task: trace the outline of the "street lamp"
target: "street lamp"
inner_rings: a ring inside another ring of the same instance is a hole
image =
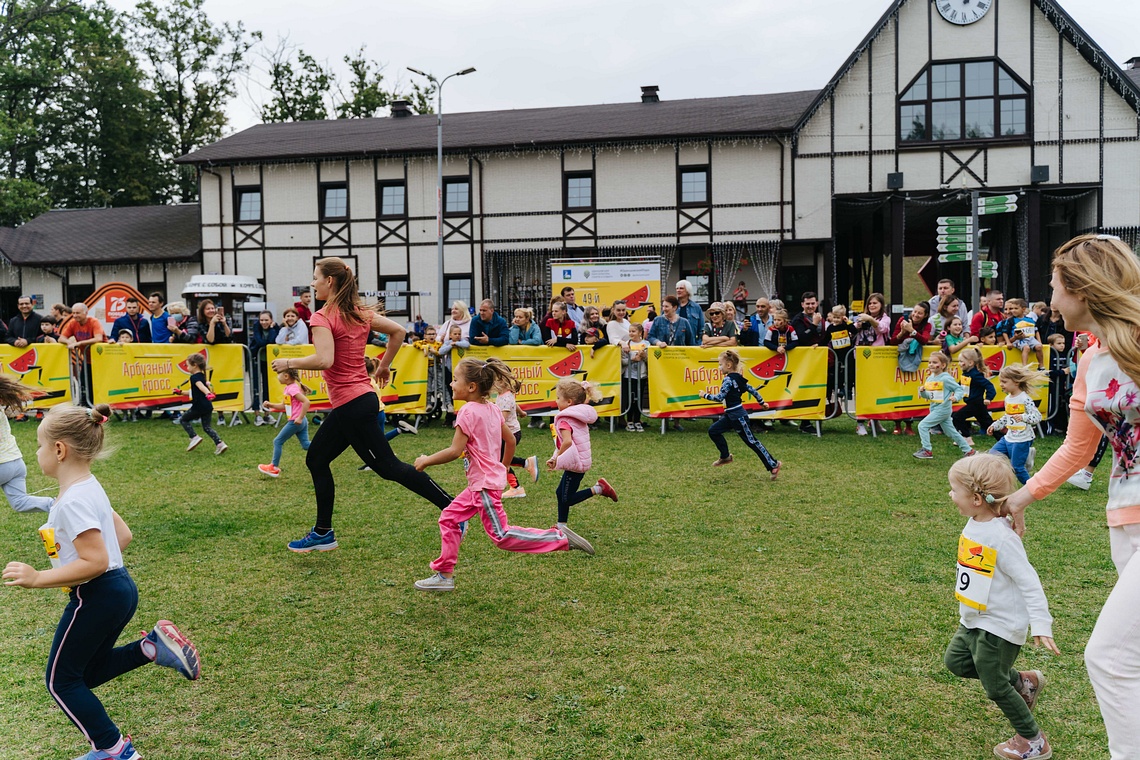
[[[431,83],[436,85],[437,95],[437,257],[438,275],[437,282],[441,308],[441,316],[446,313],[446,297],[444,289],[444,260],[443,199],[442,154],[443,149],[442,124],[443,120],[442,101],[442,87],[447,80],[453,77],[466,75],[477,71],[473,66],[447,76],[441,80],[437,80],[433,75],[408,66],[409,71],[424,77]]]

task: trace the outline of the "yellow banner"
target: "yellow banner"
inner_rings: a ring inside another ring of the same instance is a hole
[[[825,420],[828,362],[828,349],[824,347],[800,347],[781,355],[765,348],[735,348],[742,358],[741,373],[751,386],[757,387],[772,409],[761,413],[759,403],[749,395],[744,398],[745,409],[761,417],[787,419]],[[648,364],[650,417],[695,417],[715,415],[723,412],[723,404],[699,398],[700,391],[718,393],[723,377],[718,365],[718,357],[724,348],[664,347],[650,349]]]
[[[529,415],[550,415],[557,411],[555,388],[560,381],[570,378],[586,381],[598,387],[602,395],[601,401],[594,405],[599,416],[611,416],[620,414],[622,409],[621,386],[621,350],[615,346],[602,346],[592,356],[589,347],[579,347],[573,352],[563,347],[519,346],[457,348],[452,350],[452,369],[466,355],[485,360],[493,356],[504,361],[521,384],[520,392],[516,394],[516,403]]]
[[[206,376],[216,396],[212,403],[217,411],[241,411],[245,409],[244,392],[244,348],[240,345],[199,346],[172,344],[95,344],[90,350],[94,403],[108,403],[114,409],[154,409],[187,408],[191,397],[189,379],[193,371],[186,360],[192,354],[202,354],[206,360]]]
[[[403,346],[392,364],[389,384],[383,388],[380,398],[387,414],[421,414],[427,411],[428,376],[428,361],[424,353],[409,346]],[[284,388],[271,368],[272,360],[278,358],[297,358],[314,354],[315,348],[310,344],[300,345],[269,345],[262,359],[267,367],[269,400],[275,403],[282,403]],[[299,374],[303,383],[313,391],[309,394],[310,411],[329,410],[331,406],[322,372],[318,370],[300,370]],[[384,349],[373,345],[367,345],[365,356],[376,358],[384,353]]]
[[[575,289],[575,303],[580,307],[596,306],[600,311],[611,306],[617,299],[626,302],[630,321],[644,321],[648,309],[641,304],[653,303],[660,311],[660,263],[655,261],[642,263],[596,261],[588,263],[566,263],[555,261],[551,265],[553,295],[560,295],[563,288],[569,286]],[[536,312],[544,313],[545,309],[536,308]]]
[[[70,368],[67,346],[59,344],[34,344],[21,348],[0,344],[0,373],[13,376],[22,383],[32,388],[35,394],[31,408],[42,409],[71,401]]]
[[[858,418],[881,419],[903,419],[925,416],[929,410],[930,402],[918,396],[918,391],[930,375],[928,358],[938,348],[931,346],[925,346],[921,363],[916,372],[904,372],[898,368],[898,351],[896,346],[855,347],[855,413]],[[997,373],[1006,365],[1021,362],[1021,349],[992,346],[979,346],[984,363],[991,373],[990,378],[997,392],[995,399],[988,404],[989,409],[1003,409],[1005,395],[1000,386]],[[1048,387],[1044,386],[1033,390],[1030,394],[1047,417]],[[952,361],[947,371],[961,384],[969,387],[969,379],[962,377],[958,361]],[[1045,367],[1049,367],[1050,349],[1045,346]]]

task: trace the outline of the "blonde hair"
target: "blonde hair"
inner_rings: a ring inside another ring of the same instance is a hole
[[[977,348],[967,348],[959,353],[959,363],[961,364],[962,360],[967,360],[976,368],[984,368],[982,353]]]
[[[168,314],[175,315],[175,314],[183,316],[190,314],[184,301],[176,301],[168,304],[167,303],[166,310]]]
[[[33,398],[34,391],[31,387],[24,385],[11,376],[0,374],[0,409],[7,408],[16,411],[20,409]]]
[[[724,350],[718,357],[718,359],[722,359],[727,361],[735,372],[739,369],[741,361],[740,355],[736,351],[730,350]]]
[[[959,484],[980,497],[997,516],[1002,517],[1009,515],[1008,498],[1020,487],[1009,460],[1005,457],[989,454],[977,454],[977,455],[956,460],[947,473],[951,485]]]
[[[1029,308],[1029,304],[1025,299],[1017,298],[1010,298],[1005,301],[1006,306],[1013,306],[1018,308],[1027,309]]]
[[[521,383],[510,370],[508,365],[500,359],[492,357],[486,363],[496,365],[492,367],[496,376],[493,389],[500,389],[504,388],[513,394],[518,393],[521,388]],[[505,368],[505,372],[501,371],[500,365]]]
[[[110,419],[111,409],[107,404],[100,404],[91,409],[69,405],[60,405],[50,408],[40,425],[49,441],[63,441],[77,457],[88,462],[110,454],[104,452],[105,433],[105,423]]]
[[[1029,393],[1033,386],[1042,386],[1048,383],[1048,373],[1029,366],[1018,364],[1011,364],[1002,368],[999,373],[999,378],[1013,382],[1021,392]]]
[[[557,384],[556,391],[557,395],[568,400],[573,404],[585,404],[588,400],[595,402],[601,400],[601,392],[596,386],[586,382],[572,379],[564,379]]]
[[[778,319],[785,323],[788,323],[788,312],[783,308],[775,308],[770,311],[771,316],[774,320]]]
[[[847,317],[847,307],[842,304],[838,304],[833,307],[830,312],[833,315],[840,317]]]
[[[277,374],[285,374],[289,379],[291,383],[296,383],[305,395],[310,395],[313,391],[301,381],[299,369],[288,367]],[[369,357],[365,357],[365,363],[370,376],[375,372],[375,361]],[[371,361],[372,365],[368,366]]]
[[[1076,237],[1059,247],[1055,252],[1052,266],[1065,288],[1085,304],[1098,328],[1097,334],[1102,343],[1123,371],[1135,383],[1140,384],[1140,259],[1121,239],[1091,234]]]
[[[525,316],[528,322],[534,322],[534,313],[532,308],[526,307],[516,307],[513,313],[517,316],[520,312]]]
[[[943,352],[939,350],[932,353],[928,359],[928,363],[936,359],[940,361],[943,367],[949,367],[950,360],[948,356]]]

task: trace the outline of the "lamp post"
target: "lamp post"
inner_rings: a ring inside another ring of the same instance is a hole
[[[437,95],[437,263],[438,271],[437,284],[441,307],[441,316],[446,312],[443,308],[446,304],[444,269],[444,246],[443,213],[444,209],[442,164],[443,146],[443,134],[442,87],[447,80],[453,77],[466,75],[477,71],[473,66],[438,80],[433,75],[408,66],[409,71],[424,77],[431,83],[436,85]]]

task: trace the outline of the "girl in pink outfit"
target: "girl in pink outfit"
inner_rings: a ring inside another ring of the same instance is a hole
[[[445,508],[440,517],[441,555],[429,565],[435,574],[414,584],[417,589],[428,591],[450,591],[454,589],[454,569],[463,532],[461,525],[477,514],[481,516],[485,530],[496,546],[507,551],[533,553],[577,549],[592,555],[595,551],[587,541],[568,529],[555,528],[544,530],[511,526],[502,505],[501,490],[506,477],[506,465],[510,462],[515,450],[515,438],[505,424],[500,409],[487,399],[495,383],[512,378],[506,364],[494,358],[486,362],[467,356],[455,367],[451,386],[454,400],[465,402],[456,415],[453,443],[448,447],[430,456],[422,455],[415,460],[415,469],[421,472],[428,466],[450,462],[466,453],[466,471],[468,487]]]
[[[565,531],[570,507],[597,495],[602,495],[616,502],[618,498],[616,492],[604,478],[599,478],[595,485],[588,489],[578,490],[584,475],[592,465],[591,447],[588,426],[598,419],[597,411],[588,404],[589,400],[597,401],[600,397],[598,389],[587,383],[566,378],[556,386],[556,395],[559,412],[555,416],[553,426],[556,450],[546,464],[549,470],[562,470],[563,474],[557,489],[558,511],[557,526]]]

